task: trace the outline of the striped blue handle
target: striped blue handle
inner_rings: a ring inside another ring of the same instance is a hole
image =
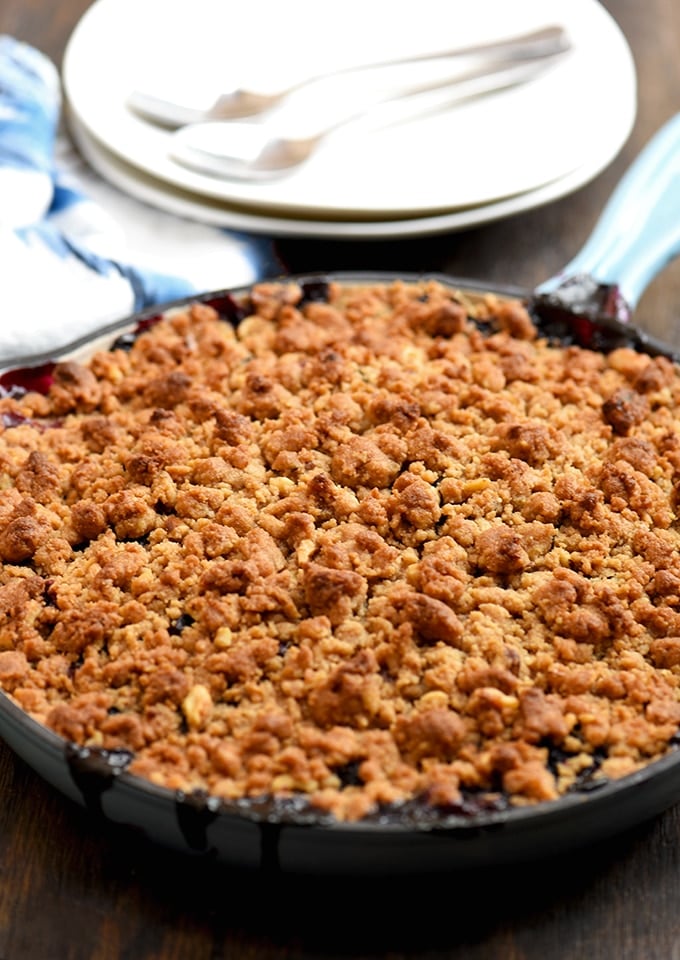
[[[560,273],[539,286],[536,293],[549,293],[568,278],[584,274],[603,284],[616,284],[631,309],[635,307],[645,289],[658,272],[680,252],[680,114],[676,114],[656,133],[630,167],[611,196],[585,245]]]

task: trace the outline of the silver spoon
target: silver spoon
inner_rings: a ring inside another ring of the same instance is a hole
[[[296,117],[296,130],[276,123],[225,121],[210,121],[187,125],[172,133],[169,154],[172,160],[192,170],[220,178],[259,181],[271,179],[289,172],[309,159],[325,138],[340,127],[377,107],[383,110],[383,124],[392,125],[420,118],[430,113],[441,111],[463,101],[497,92],[533,80],[561,58],[562,54],[555,54],[550,58],[519,64],[515,62],[488,64],[450,79],[408,89],[367,103],[344,104],[342,111],[331,118],[332,110],[327,112],[322,127],[310,130],[308,118]]]
[[[234,89],[202,102],[176,101],[148,90],[134,90],[127,98],[127,106],[145,119],[172,128],[203,121],[235,119],[258,114],[271,109],[295,92],[306,86],[334,77],[378,71],[407,64],[438,60],[483,57],[487,59],[524,61],[530,58],[541,58],[567,49],[570,44],[565,30],[556,24],[544,28],[493,41],[435,52],[420,54],[369,64],[360,64],[312,76],[279,90],[265,91],[242,87]]]

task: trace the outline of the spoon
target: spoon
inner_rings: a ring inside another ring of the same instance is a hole
[[[477,58],[524,61],[530,58],[541,58],[567,49],[570,44],[564,29],[556,24],[541,29],[498,40],[443,51],[418,54],[380,62],[359,64],[308,77],[282,89],[270,91],[239,87],[211,98],[196,98],[194,102],[173,100],[148,90],[135,90],[127,98],[127,106],[145,119],[172,128],[203,121],[237,119],[258,114],[271,109],[295,92],[306,86],[334,77],[382,71],[388,68],[428,61],[461,58]]]
[[[190,124],[172,133],[169,154],[172,160],[195,171],[222,178],[246,180],[267,180],[291,171],[309,159],[329,134],[376,107],[380,107],[389,125],[407,122],[467,100],[503,90],[534,79],[564,55],[560,52],[549,57],[522,63],[504,61],[487,63],[451,78],[409,88],[371,100],[360,87],[356,92],[356,103],[349,99],[340,105],[324,105],[325,118],[322,128],[311,128],[308,116],[292,115],[292,127],[275,119],[271,123],[227,121],[212,121]]]

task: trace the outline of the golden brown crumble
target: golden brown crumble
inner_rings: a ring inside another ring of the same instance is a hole
[[[371,286],[330,284],[326,302],[307,302],[296,282],[259,284],[236,330],[203,303],[170,313],[124,349],[98,352],[86,366],[69,360],[56,366],[51,392],[0,399],[0,684],[27,713],[75,744],[132,752],[131,772],[172,789],[205,790],[221,798],[306,795],[314,807],[350,821],[412,797],[454,810],[472,792],[504,793],[514,805],[557,798],[584,778],[619,778],[669,751],[680,724],[680,376],[671,362],[623,349],[604,354],[540,339],[523,305],[487,296],[473,304],[434,280]]]

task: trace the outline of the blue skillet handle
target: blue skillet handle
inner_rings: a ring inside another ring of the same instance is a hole
[[[652,138],[626,172],[611,196],[585,245],[557,276],[551,278],[537,288],[537,293],[550,293],[571,277],[586,275],[602,284],[616,285],[631,310],[636,306],[644,290],[661,269],[680,253],[680,114],[676,114]]]

